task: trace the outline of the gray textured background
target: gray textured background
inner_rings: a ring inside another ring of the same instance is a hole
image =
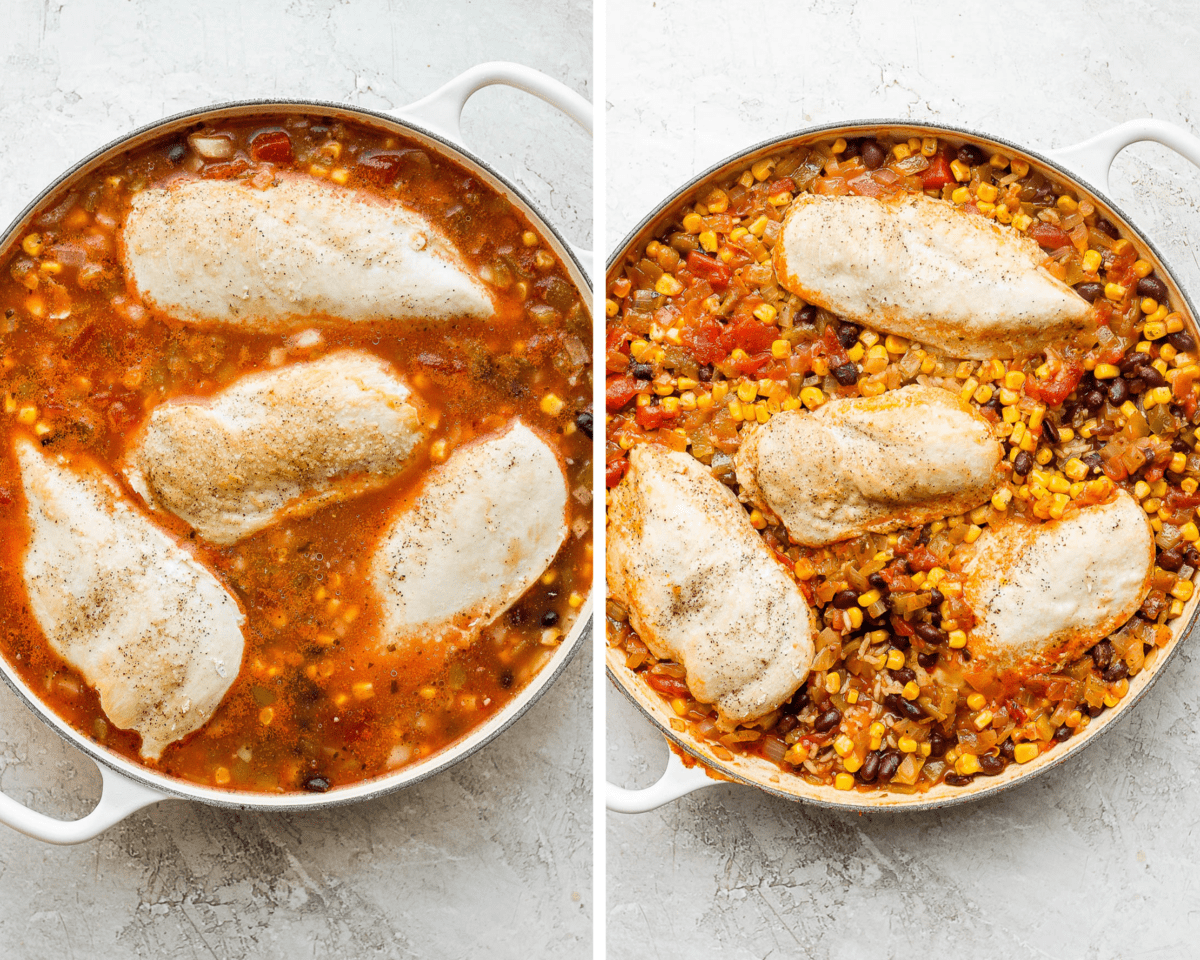
[[[652,814],[608,817],[608,944],[611,958],[872,958],[1180,958],[1200,955],[1200,841],[1196,834],[1200,662],[1193,638],[1137,710],[1074,762],[1002,797],[942,814],[859,817],[819,812],[734,786],[712,787]],[[1067,146],[1123,120],[1151,116],[1199,130],[1200,5],[1193,2],[1007,2],[1000,5],[929,2],[700,4],[678,0],[609,0],[607,119],[608,123],[607,244],[609,249],[678,183],[743,146],[809,124],[877,115],[952,121],[1042,147]],[[1158,145],[1139,145],[1122,154],[1113,169],[1113,196],[1160,245],[1194,296],[1200,293],[1198,192],[1200,173]],[[609,691],[608,776],[626,786],[649,784],[663,768],[666,747],[620,694]]]
[[[93,842],[71,848],[50,848],[0,827],[0,956],[11,959],[353,957],[357,958],[584,957],[591,955],[590,658],[585,652],[522,721],[483,752],[425,784],[388,798],[325,814],[243,815],[172,801],[138,814]],[[39,3],[0,2],[0,221],[5,223],[70,162],[131,128],[185,108],[250,96],[314,97],[385,109],[413,101],[480,60],[511,59],[538,67],[591,99],[591,5],[563,0],[405,4],[373,0],[273,3],[209,0],[196,4],[125,0],[73,0]],[[580,130],[540,102],[508,89],[492,89],[472,98],[463,119],[467,142],[517,180],[571,241],[590,241],[591,143]],[[85,814],[100,792],[92,763],[57,740],[0,684],[0,789],[44,812],[65,817]]]

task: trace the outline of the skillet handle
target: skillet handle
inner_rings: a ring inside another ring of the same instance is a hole
[[[1112,162],[1120,151],[1134,143],[1152,140],[1172,149],[1200,168],[1200,138],[1181,128],[1161,120],[1141,119],[1126,122],[1078,144],[1049,152],[1050,156],[1075,171],[1106,194],[1110,192],[1109,172]]]
[[[95,808],[83,818],[72,821],[59,820],[34,811],[0,792],[0,822],[26,835],[44,842],[61,845],[75,844],[90,840],[136,811],[169,797],[133,781],[102,764],[97,764],[103,783],[101,797]]]
[[[656,783],[649,787],[638,790],[630,790],[606,782],[606,806],[609,811],[630,814],[646,813],[692,792],[710,786],[718,785],[725,782],[711,779],[699,765],[687,768],[675,751],[671,749],[664,773]]]
[[[424,98],[399,110],[400,116],[460,147],[465,147],[461,126],[461,112],[471,96],[484,87],[500,84],[510,86],[535,96],[550,104],[579,124],[590,136],[593,131],[593,105],[563,84],[532,68],[512,62],[494,61],[472,67]],[[593,275],[593,252],[573,245],[572,249],[588,274]]]

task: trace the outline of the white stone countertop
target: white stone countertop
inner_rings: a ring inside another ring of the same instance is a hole
[[[1000,797],[941,813],[858,816],[822,812],[733,785],[713,787],[640,817],[608,814],[607,933],[610,957],[844,960],[898,958],[1043,958],[1091,960],[1195,957],[1200,926],[1200,794],[1196,789],[1200,760],[1200,651],[1193,636],[1142,704],[1074,761]],[[1200,8],[1186,0],[1159,2],[958,4],[915,0],[905,2],[702,4],[681,0],[609,0],[606,102],[608,131],[607,250],[681,182],[743,147],[803,126],[843,119],[897,117],[952,122],[1039,147],[1068,146],[1129,118],[1154,117],[1200,131]],[[1200,294],[1200,173],[1160,145],[1138,145],[1122,153],[1112,169],[1113,198],[1158,245],[1194,298]],[[665,743],[619,693],[608,694],[608,776],[626,787],[656,780],[666,759]]]
[[[324,813],[262,816],[170,801],[136,814],[95,841],[56,849],[0,827],[0,955],[9,960],[344,957],[348,958],[589,957],[591,952],[591,752],[590,653],[584,652],[527,715],[488,748],[432,780],[386,798]],[[190,107],[253,96],[328,99],[385,110],[414,101],[479,61],[508,59],[534,66],[592,99],[591,6],[575,0],[518,0],[417,4],[370,0],[296,0],[287,4],[225,0],[183,4],[136,0],[66,0],[37,3],[0,3],[0,222],[6,223],[41,189],[76,159],[137,126]],[[473,97],[463,116],[467,144],[517,181],[570,240],[591,243],[591,140],[544,103],[507,88],[492,88]],[[64,744],[0,684],[0,790],[48,814],[78,818],[99,796],[99,778],[91,762]]]

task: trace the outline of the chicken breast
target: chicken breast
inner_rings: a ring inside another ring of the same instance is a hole
[[[74,463],[42,453],[38,445],[24,437],[15,442],[31,536],[21,566],[31,611],[51,647],[97,690],[104,712],[117,727],[141,734],[141,757],[157,760],[169,744],[200,728],[209,720],[239,672],[243,651],[244,615],[229,591],[187,550],[161,531],[131,505],[112,478],[93,463]]]
[[[361,351],[339,351],[321,359],[248,376],[210,398],[173,401],[156,407],[131,444],[122,469],[128,481],[152,508],[171,512],[191,525],[202,537],[221,546],[233,543],[285,518],[308,515],[319,508],[383,486],[402,471],[426,436],[417,411],[408,401],[410,390],[387,363]]]
[[[370,561],[370,576],[383,608],[383,627],[378,641],[382,647],[438,662],[452,650],[465,647],[510,606],[545,572],[566,538],[567,481],[553,449],[524,424],[517,420],[505,433],[460,447],[443,465],[432,470],[414,496],[390,522]]]
[[[260,190],[238,181],[180,180],[165,188],[144,190],[136,195],[121,233],[125,269],[132,288],[147,306],[188,324],[230,324],[246,331],[278,331],[299,323],[417,318],[491,317],[495,308],[484,286],[470,274],[455,247],[419,214],[396,203],[304,177],[282,175],[275,186]]]
[[[981,359],[1031,353],[1051,340],[1069,335],[1082,326],[1090,304],[1040,266],[1046,256],[1037,243],[1013,229],[965,212],[950,203],[920,195],[889,199],[803,195],[791,205],[773,254],[779,284],[808,302],[848,319],[921,342],[951,356]]]
[[[656,657],[675,660],[686,668],[688,688],[699,701],[716,705],[721,725],[728,727],[763,716],[787,701],[805,680],[813,657],[816,620],[796,583],[773,556],[731,491],[713,477],[707,467],[688,455],[648,444],[634,447],[629,456],[630,466],[623,481],[612,491],[607,530],[607,580],[609,592],[628,610],[631,624]]]
[[[1140,607],[1150,589],[1155,560],[1154,533],[1142,508],[1133,497],[1121,490],[1113,501],[1085,508],[1063,520],[1036,523],[1017,518],[986,528],[976,543],[976,552],[965,566],[964,597],[977,618],[966,643],[975,668],[992,675],[1016,670],[1021,676],[1056,670],[1122,626]]]
[[[871,398],[832,400],[813,413],[785,410],[751,432],[735,458],[736,475],[744,497],[758,507],[775,512],[796,542],[817,547],[870,532],[883,532],[922,524],[969,510],[988,500],[1001,479],[1002,446],[993,436],[987,421],[946,389],[912,385]]]

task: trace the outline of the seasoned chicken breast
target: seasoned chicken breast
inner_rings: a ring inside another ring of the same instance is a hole
[[[734,464],[743,496],[757,506],[775,512],[796,542],[817,547],[870,532],[883,532],[922,524],[971,509],[988,500],[1003,476],[999,468],[1004,452],[985,419],[942,388],[912,385],[871,398],[832,400],[813,413],[785,410],[754,430],[742,443]]]
[[[317,360],[247,376],[210,398],[173,401],[156,407],[131,444],[123,470],[130,484],[152,508],[171,512],[186,521],[205,539],[226,546],[287,517],[305,516],[319,508],[385,485],[406,467],[416,448],[427,438],[416,409],[407,401],[411,392],[389,365],[367,353],[346,349]]]
[[[359,321],[413,318],[491,317],[495,308],[483,285],[471,275],[452,243],[416,212],[377,197],[298,176],[281,175],[276,185],[260,190],[238,181],[180,180],[164,189],[149,189],[136,194],[121,233],[125,270],[134,291],[150,307],[188,324],[229,324],[248,331],[276,331],[298,324],[324,320]]]
[[[1139,502],[1122,490],[1113,501],[1085,508],[1063,520],[1035,523],[1016,518],[986,528],[976,543],[976,552],[965,566],[964,597],[977,618],[966,643],[975,668],[990,674],[1016,670],[1022,675],[1054,671],[1122,626],[1139,609],[1149,591],[1155,562],[1153,531]]]
[[[814,653],[815,618],[798,587],[754,529],[738,500],[704,465],[688,455],[646,443],[631,449],[627,475],[612,492],[607,529],[607,580],[609,592],[628,610],[631,624],[656,657],[674,659],[686,668],[688,688],[699,701],[716,705],[721,725],[729,727],[763,716],[787,701],[806,679]]]
[[[17,439],[15,447],[22,480],[31,537],[21,565],[31,611],[51,647],[97,690],[104,712],[117,727],[136,731],[142,736],[141,757],[156,760],[167,746],[207,723],[238,674],[243,653],[244,616],[234,598],[194,556],[135,509],[112,478],[91,462],[73,463],[43,453],[31,439]]]
[[[382,605],[383,619],[380,646],[437,662],[447,652],[470,644],[480,632],[519,599],[552,562],[567,535],[566,510],[568,492],[565,475],[552,448],[519,420],[501,435],[475,441],[455,451],[445,463],[431,471],[409,503],[403,505],[390,522],[370,561],[370,577]]]
[[[1080,328],[1090,307],[1084,299],[1040,266],[1046,257],[1036,242],[1013,229],[963,211],[948,202],[919,195],[888,199],[802,195],[791,204],[773,255],[779,284],[809,302],[843,317],[921,342],[955,357],[983,359],[1029,353]]]

